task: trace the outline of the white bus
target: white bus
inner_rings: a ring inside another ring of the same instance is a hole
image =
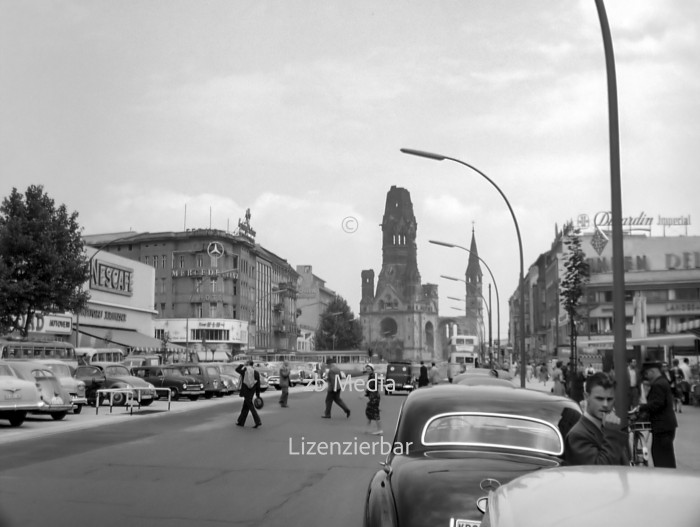
[[[477,336],[471,335],[454,335],[449,339],[448,358],[448,380],[451,382],[454,377],[464,372],[468,369],[479,368],[479,340]]]
[[[78,363],[87,365],[93,362],[107,362],[122,363],[125,359],[125,352],[120,348],[76,348],[75,351]]]

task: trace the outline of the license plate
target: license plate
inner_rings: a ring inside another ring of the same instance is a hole
[[[153,396],[149,394],[144,394],[142,395],[141,396],[141,400],[148,399],[152,399]]]
[[[482,524],[480,520],[478,520],[455,519],[454,522],[454,527],[478,527]]]
[[[5,397],[6,400],[12,400],[21,399],[21,394],[17,393],[13,393],[15,394],[6,394]]]

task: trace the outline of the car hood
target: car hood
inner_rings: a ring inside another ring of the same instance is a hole
[[[496,454],[482,451],[464,452],[433,451],[417,456],[394,458],[390,480],[398,511],[400,526],[450,526],[450,518],[481,521],[483,515],[476,506],[477,499],[488,496],[490,490],[519,476],[545,468],[556,467],[559,463],[555,460],[515,454]]]

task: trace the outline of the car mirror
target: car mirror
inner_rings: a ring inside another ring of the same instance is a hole
[[[391,475],[392,471],[392,468],[390,464],[385,462],[379,462],[379,463],[383,468],[384,471],[389,475]]]
[[[488,503],[488,497],[482,497],[478,499],[477,498],[476,505],[479,511],[483,514],[485,514],[487,509]]]

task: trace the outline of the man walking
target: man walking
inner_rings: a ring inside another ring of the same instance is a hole
[[[239,396],[244,399],[241,411],[236,423],[237,426],[244,427],[249,412],[251,413],[255,424],[253,428],[259,428],[262,424],[259,416],[253,402],[253,396],[260,398],[260,377],[258,372],[254,369],[252,360],[245,365],[241,364],[236,369],[242,379],[241,388]]]
[[[340,371],[336,364],[329,357],[326,362],[328,366],[328,375],[327,379],[328,385],[325,403],[325,412],[322,418],[331,419],[331,409],[334,402],[346,413],[346,417],[349,418],[351,413],[350,409],[348,408],[340,397],[341,387],[340,381],[341,377]]]
[[[628,366],[629,388],[629,402],[631,409],[639,405],[640,395],[640,385],[641,385],[639,373],[637,369],[637,364],[636,359],[630,359]]]
[[[435,362],[432,362],[432,364],[430,372],[430,381],[432,385],[436,385],[440,383],[440,374]]]
[[[647,397],[647,403],[640,406],[640,412],[648,411],[650,417],[652,433],[652,446],[651,451],[654,467],[676,468],[674,445],[675,433],[678,426],[674,410],[674,396],[670,385],[662,371],[662,364],[658,362],[644,362],[643,367],[643,375],[650,383],[650,388]]]

